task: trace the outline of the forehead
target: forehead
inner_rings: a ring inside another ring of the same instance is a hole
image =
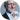
[[[15,3],[15,1],[8,1],[8,3]]]
[[[16,1],[14,0],[7,0],[10,1]]]

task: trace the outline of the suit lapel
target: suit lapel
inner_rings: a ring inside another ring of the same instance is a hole
[[[7,19],[9,19],[8,15],[5,13]]]
[[[9,19],[8,15],[6,13],[2,15],[4,18]]]

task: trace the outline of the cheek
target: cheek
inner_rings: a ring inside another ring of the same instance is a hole
[[[15,8],[15,5],[12,6]]]
[[[8,5],[8,8],[11,8],[11,5]]]
[[[13,5],[13,6],[15,10],[15,5]]]

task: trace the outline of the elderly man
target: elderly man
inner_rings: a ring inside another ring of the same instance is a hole
[[[5,10],[6,8],[6,13],[2,15],[4,18],[9,19],[13,19],[14,16],[15,19],[15,11],[14,14],[12,13],[15,9],[15,1],[8,1],[4,4]],[[17,12],[17,16],[18,18],[18,14]]]

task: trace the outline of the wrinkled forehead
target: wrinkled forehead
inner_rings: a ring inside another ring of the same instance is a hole
[[[15,0],[9,0],[6,2],[11,3],[15,3]]]
[[[10,1],[16,1],[14,0],[7,0]]]
[[[15,3],[15,1],[8,1],[8,3]]]

